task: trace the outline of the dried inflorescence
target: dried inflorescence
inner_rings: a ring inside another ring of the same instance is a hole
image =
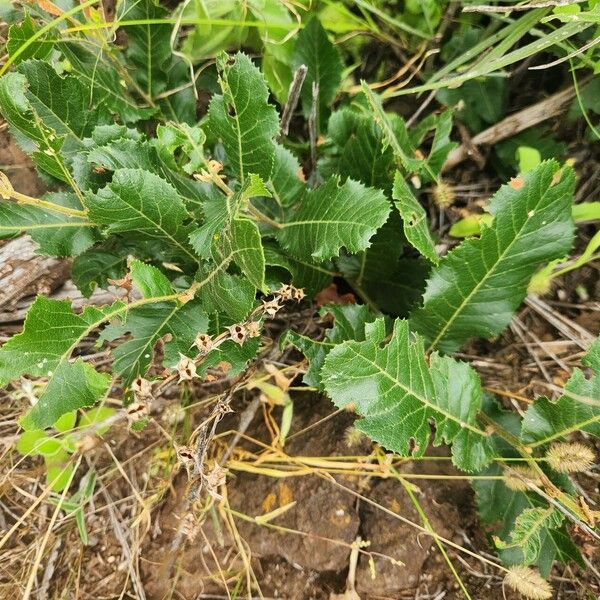
[[[511,490],[524,492],[530,489],[528,482],[538,486],[542,483],[539,475],[531,466],[525,465],[518,465],[514,466],[511,466],[506,475],[504,481],[506,486]]]
[[[510,566],[503,582],[511,589],[518,592],[530,600],[546,600],[552,597],[553,593],[551,585],[534,570],[524,565]]]
[[[193,380],[196,376],[196,365],[194,361],[190,358],[182,354],[181,353],[180,359],[176,367],[176,369],[179,374],[179,382]]]
[[[545,457],[547,462],[550,467],[559,472],[568,473],[585,471],[592,467],[595,461],[595,455],[592,449],[588,446],[577,442],[571,443],[560,442],[552,445],[547,452]]]

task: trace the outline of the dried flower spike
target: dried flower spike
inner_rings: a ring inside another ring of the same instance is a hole
[[[504,482],[508,488],[514,491],[520,491],[524,492],[530,489],[526,482],[528,481],[536,485],[541,485],[541,480],[539,476],[530,466],[524,465],[518,465],[510,468],[505,477]]]
[[[247,340],[248,336],[248,332],[246,326],[242,324],[235,324],[228,328],[232,341],[240,345],[241,345]]]
[[[433,197],[434,201],[439,208],[445,209],[449,207],[453,204],[455,200],[455,196],[452,187],[446,183],[441,180],[433,190]]]
[[[534,570],[523,565],[510,566],[504,580],[505,584],[513,590],[518,592],[531,600],[546,600],[552,597],[553,593],[551,585]]]
[[[274,298],[273,300],[267,301],[263,301],[263,309],[266,314],[271,317],[275,315],[282,307],[278,299]]]
[[[213,342],[211,336],[205,333],[199,333],[195,339],[195,344],[199,351],[204,354],[208,353],[213,347]]]
[[[196,366],[193,360],[186,356],[180,353],[180,359],[178,363],[176,368],[179,374],[179,382],[195,379],[196,375]]]
[[[584,471],[590,468],[595,463],[595,454],[591,448],[581,443],[570,443],[560,442],[552,445],[546,453],[546,460],[549,466],[558,472],[567,473]]]
[[[151,382],[139,376],[132,382],[130,389],[138,400],[146,400],[152,398],[152,382]]]

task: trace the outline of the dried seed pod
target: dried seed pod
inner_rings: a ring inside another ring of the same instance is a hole
[[[177,457],[179,464],[185,468],[188,475],[189,476],[193,467],[195,463],[195,455],[194,450],[191,446],[183,445],[179,445],[174,442],[174,448],[176,452]]]
[[[186,356],[180,353],[180,359],[177,365],[176,369],[179,374],[179,382],[195,379],[196,375],[196,366],[193,360]]]
[[[133,393],[137,399],[142,400],[146,400],[152,398],[152,382],[143,378],[139,375],[132,383],[130,388]]]
[[[183,535],[187,540],[188,542],[193,543],[195,540],[200,530],[200,525],[192,513],[187,513],[181,520],[180,529]]]
[[[244,344],[248,337],[249,336],[247,328],[244,324],[235,324],[228,328],[232,341],[240,345]]]
[[[547,452],[545,457],[547,462],[550,467],[559,472],[567,473],[584,471],[590,468],[595,463],[595,455],[593,451],[590,447],[580,443],[570,443],[560,442],[552,445]]]
[[[136,400],[126,407],[126,415],[128,420],[130,424],[138,422],[145,418],[149,415],[149,403],[145,401],[138,401]]]
[[[546,600],[552,597],[553,593],[551,585],[534,570],[524,565],[516,565],[509,568],[504,580],[504,583],[513,590],[518,592],[531,600]]]
[[[305,293],[303,289],[301,288],[293,288],[293,299],[299,302],[300,301],[305,297]]]
[[[294,287],[288,284],[283,284],[280,289],[275,292],[276,295],[284,301],[288,301],[292,299],[295,289]]]
[[[213,347],[213,342],[211,336],[205,333],[199,333],[195,339],[195,344],[199,351],[203,354],[205,354],[211,351]]]
[[[542,483],[538,473],[535,472],[532,467],[525,465],[517,465],[511,467],[507,473],[504,480],[505,485],[510,489],[514,491],[527,491],[530,489],[526,482],[528,481],[538,486]]]
[[[263,301],[263,311],[269,316],[275,316],[282,307],[278,298],[275,298],[269,301]]]
[[[248,336],[248,337],[252,338],[261,336],[261,331],[260,322],[258,321],[251,321],[246,324],[246,328]]]
[[[203,476],[204,483],[207,491],[212,498],[216,501],[220,501],[222,497],[218,492],[219,487],[226,482],[226,470],[216,463],[211,470],[207,474]]]

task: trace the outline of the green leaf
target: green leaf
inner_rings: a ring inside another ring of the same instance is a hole
[[[33,240],[40,245],[39,253],[64,257],[80,255],[98,239],[92,223],[77,217],[70,217],[61,213],[32,206],[9,202],[0,202],[0,238],[11,237],[23,232],[29,233]],[[43,199],[67,208],[82,209],[81,204],[74,194],[62,193],[45,194]]]
[[[189,248],[187,240],[187,228],[183,225],[188,216],[183,200],[174,187],[156,175],[140,169],[120,169],[115,172],[111,183],[94,194],[89,192],[85,197],[90,219],[96,223],[106,225],[106,232],[111,234],[128,233],[142,239],[156,239],[167,243],[174,253],[195,261],[195,257]]]
[[[393,117],[385,112],[380,97],[370,89],[368,85],[365,81],[361,81],[362,90],[368,101],[372,116],[375,122],[381,130],[383,136],[384,142],[382,149],[384,151],[390,147],[395,157],[399,167],[401,167],[408,173],[418,172],[423,167],[425,161],[415,158],[415,150],[410,140],[404,121],[395,115]]]
[[[0,385],[3,385],[25,373],[35,376],[49,376],[49,372],[55,371],[62,358],[70,349],[73,344],[90,330],[90,323],[101,318],[102,311],[89,306],[82,314],[75,314],[71,309],[69,301],[56,301],[39,296],[30,308],[26,318],[23,332],[13,337],[0,348]]]
[[[435,250],[434,244],[429,231],[427,216],[425,210],[417,200],[400,172],[396,171],[394,179],[394,185],[392,195],[395,201],[395,205],[400,213],[403,221],[404,233],[408,241],[426,258],[434,264],[438,264],[439,260]]]
[[[574,172],[567,166],[560,171],[556,162],[548,161],[523,176],[515,187],[508,185],[502,187],[495,195],[490,205],[494,220],[490,226],[484,228],[480,238],[466,240],[445,256],[429,278],[421,307],[412,313],[411,326],[427,338],[430,348],[438,348],[445,352],[455,351],[470,338],[477,336],[490,338],[500,333],[509,322],[514,312],[526,295],[529,281],[541,264],[566,255],[572,245],[573,233],[571,206],[574,183]]]
[[[554,440],[560,439],[572,432],[579,430],[585,431],[600,438],[600,338],[598,338],[590,348],[587,354],[582,361],[583,365],[592,369],[593,375],[589,378],[579,369],[575,369],[565,386],[563,395],[555,402],[543,397],[539,398],[528,408],[523,419],[521,436],[524,441],[533,447],[542,446]]]
[[[496,540],[496,546],[501,549],[514,548],[519,548],[523,555],[524,564],[531,564],[537,561],[541,551],[543,539],[547,529],[557,529],[562,523],[563,517],[555,508],[549,507],[547,508],[529,508],[522,511],[516,519],[514,527],[511,533],[511,539],[508,543],[499,539]]]
[[[13,56],[21,46],[31,38],[38,30],[35,24],[28,14],[22,21],[11,25],[8,32],[8,38],[5,46],[9,56]],[[53,44],[53,40],[49,35],[45,35],[29,45],[29,47],[20,53],[13,64],[21,62],[30,59],[46,59],[52,51]]]
[[[108,279],[118,279],[123,278],[127,270],[126,261],[126,253],[118,251],[110,251],[101,244],[92,248],[76,257],[71,268],[71,276],[78,289],[87,297],[90,297],[97,285],[105,290],[109,284]]]
[[[226,257],[231,256],[243,274],[254,287],[266,293],[265,280],[265,258],[260,233],[256,224],[248,219],[237,218],[232,221],[230,229],[224,231],[213,243],[215,250],[215,261],[218,262]]]
[[[243,184],[249,173],[259,174],[265,182],[269,179],[273,168],[275,149],[273,140],[279,129],[279,122],[277,112],[274,106],[268,103],[269,92],[262,74],[253,64],[249,57],[242,53],[238,53],[232,57],[222,54],[216,59],[222,95],[215,95],[211,100],[208,112],[208,126],[213,136],[221,140],[230,166],[238,180]]]
[[[93,52],[89,50],[77,41],[63,40],[56,45],[61,51],[69,63],[71,71],[88,89],[88,96],[92,109],[99,108],[117,115],[123,123],[132,123],[149,118],[156,113],[156,108],[142,108],[129,96],[122,76],[116,69],[113,62],[100,50]]]
[[[278,289],[281,283],[293,283],[297,288],[302,288],[307,295],[312,298],[315,294],[323,289],[330,283],[335,272],[325,266],[309,262],[301,261],[283,253],[280,248],[274,245],[265,245],[264,249],[265,259],[265,263],[269,267],[267,276],[269,279],[269,283],[274,282],[272,289]],[[287,271],[288,277],[282,270]]]
[[[389,147],[385,148],[384,138],[381,129],[369,115],[363,115],[349,108],[344,108],[333,113],[328,123],[328,136],[335,145],[328,158],[320,163],[320,171],[325,175],[332,175],[338,173],[343,177],[348,177],[369,186],[389,191],[391,187],[391,182],[394,165],[393,154]]]
[[[25,416],[21,419],[20,424],[24,429],[41,429],[52,426],[63,414],[84,407],[91,406],[107,393],[111,378],[108,373],[98,373],[91,364],[83,362],[81,358],[71,362],[63,361],[59,364],[39,400]]]
[[[0,78],[0,111],[15,132],[19,134],[19,140],[24,150],[31,156],[38,166],[53,176],[65,182],[69,182],[69,176],[66,160],[81,148],[81,140],[90,127],[90,119],[94,117],[89,112],[84,88],[74,76],[60,77],[49,64],[38,60],[30,60],[19,65],[17,70]]]
[[[414,443],[413,456],[423,456],[431,435],[430,420],[436,423],[434,444],[452,443],[453,462],[464,471],[480,470],[492,460],[493,454],[486,433],[477,426],[476,415],[481,403],[481,387],[478,375],[467,364],[433,354],[428,365],[425,359],[422,338],[418,335],[411,339],[407,321],[397,320],[388,344],[383,320],[379,319],[367,327],[365,341],[348,341],[336,346],[325,359],[321,375],[325,389],[338,407],[353,405],[362,418],[356,426],[375,441],[392,451],[408,456]]]
[[[17,451],[24,456],[36,456],[41,455],[46,456],[50,456],[59,452],[62,450],[61,440],[48,436],[43,430],[35,429],[29,431],[25,431],[20,435],[16,445]]]
[[[302,169],[298,160],[287,148],[277,144],[275,151],[273,171],[268,185],[273,196],[281,207],[287,207],[292,206],[299,201],[304,191],[305,186],[301,178],[302,174]]]
[[[137,260],[132,260],[130,268],[131,276],[133,282],[145,298],[171,295],[173,290],[170,282],[164,274],[157,268],[143,263]]]
[[[122,8],[127,20],[147,22],[126,27],[128,41],[127,56],[133,67],[131,71],[133,76],[140,87],[149,98],[153,98],[167,88],[167,65],[170,61],[172,55],[170,38],[171,34],[171,25],[167,22],[162,23],[156,22],[168,15],[168,11],[152,0],[126,0],[123,4]]]
[[[320,127],[324,126],[329,106],[335,97],[341,81],[341,75],[343,67],[339,52],[329,39],[325,30],[317,17],[313,15],[308,21],[298,35],[293,55],[293,68],[297,69],[303,63],[308,69],[301,91],[301,99],[302,107],[305,118],[309,116],[312,104],[312,91],[313,83],[317,84],[319,90],[317,113],[317,122]]]
[[[330,314],[335,318],[333,327],[326,329],[324,340],[315,340],[294,331],[287,331],[281,339],[280,344],[282,348],[291,344],[303,353],[309,361],[309,368],[303,377],[303,381],[306,385],[314,387],[322,391],[324,389],[321,379],[321,371],[326,357],[333,348],[347,340],[365,341],[365,327],[367,323],[371,323],[377,318],[366,305],[350,305],[332,305],[323,307],[320,311],[321,317]]]
[[[160,337],[170,334],[171,340],[165,344],[165,365],[172,367],[178,362],[179,353],[188,354],[197,334],[206,331],[208,320],[204,307],[199,301],[194,300],[182,305],[176,302],[158,302],[138,307],[129,311],[121,323],[114,323],[106,327],[102,334],[101,339],[113,341],[130,333],[131,337],[117,346],[112,352],[114,358],[113,370],[121,376],[127,387],[136,377],[144,375],[153,361],[154,347]]]
[[[385,222],[390,211],[389,202],[380,190],[369,188],[352,180],[348,180],[340,187],[338,178],[333,177],[316,189],[307,191],[299,207],[284,224],[279,236],[282,246],[294,256],[305,261],[325,260],[338,255],[342,247],[352,253],[363,251],[369,246],[369,240]]]
[[[185,123],[168,123],[163,125],[159,125],[157,129],[157,146],[159,154],[165,163],[172,168],[177,168],[177,164],[174,158],[176,151],[180,151],[184,159],[181,168],[185,173],[190,174],[197,172],[207,164],[204,155],[204,145],[206,141],[206,136],[203,130],[198,126],[191,127]]]
[[[46,457],[46,479],[47,485],[51,486],[52,491],[56,493],[62,492],[71,482],[74,475],[75,467],[72,463],[69,463],[69,454],[64,451],[52,457]]]
[[[235,322],[243,321],[251,311],[255,301],[256,289],[245,277],[228,273],[223,270],[223,265],[229,261],[225,260],[224,262],[209,269],[200,270],[198,277],[202,282],[202,287],[198,293],[199,298],[201,299],[203,308],[208,312],[218,312],[226,315]]]

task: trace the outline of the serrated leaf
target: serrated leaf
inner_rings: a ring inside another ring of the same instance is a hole
[[[307,296],[312,298],[315,294],[325,288],[331,281],[335,273],[332,269],[327,268],[327,264],[321,265],[310,262],[301,261],[283,253],[277,246],[271,245],[265,245],[264,250],[266,266],[273,267],[267,275],[267,278],[276,282],[272,289],[278,289],[281,283],[292,283],[297,287],[303,289]],[[289,275],[288,277],[282,270],[286,270]]]
[[[411,315],[411,326],[427,338],[430,348],[438,348],[445,352],[455,351],[470,338],[477,336],[490,338],[500,333],[509,322],[514,312],[526,295],[529,281],[542,263],[567,255],[573,240],[573,223],[571,217],[571,206],[574,183],[574,172],[566,166],[560,173],[557,163],[549,160],[523,176],[515,184],[503,186],[492,199],[489,211],[495,216],[492,224],[484,229],[480,238],[466,240],[444,257],[429,278],[422,306]]]
[[[427,216],[425,210],[417,200],[400,172],[396,171],[394,181],[392,196],[395,201],[395,205],[402,216],[404,232],[407,239],[411,244],[415,248],[426,258],[434,264],[438,264],[439,260],[429,230]]]
[[[600,338],[598,338],[590,348],[582,363],[593,371],[593,375],[588,379],[580,369],[574,370],[564,389],[563,395],[555,402],[543,397],[539,398],[528,408],[523,419],[521,435],[522,439],[532,447],[542,446],[554,440],[562,438],[572,432],[579,430],[585,431],[600,438]]]
[[[302,107],[305,118],[309,116],[312,104],[312,91],[313,83],[318,85],[319,95],[317,114],[318,123],[324,126],[328,108],[335,97],[341,81],[341,75],[343,67],[339,52],[329,39],[325,30],[317,17],[313,15],[308,21],[298,35],[293,54],[293,68],[297,69],[300,65],[304,65],[308,68],[301,92],[301,99]]]
[[[81,140],[88,128],[90,115],[87,106],[84,88],[75,77],[60,77],[48,63],[36,60],[32,60],[20,64],[17,72],[12,72],[0,78],[0,111],[11,127],[18,134],[21,145],[26,152],[31,155],[36,164],[51,175],[65,182],[69,182],[67,159],[81,147]]]
[[[173,291],[171,284],[167,277],[156,267],[141,262],[137,260],[132,260],[130,267],[131,279],[135,285],[145,298],[171,295]]]
[[[208,112],[208,126],[213,135],[222,141],[231,169],[242,184],[250,173],[258,174],[266,182],[272,173],[275,151],[274,138],[280,128],[277,112],[274,106],[268,103],[269,92],[262,74],[252,63],[249,57],[242,53],[238,53],[231,58],[221,54],[217,60],[217,64],[222,95],[215,95],[211,100]]]
[[[349,177],[366,185],[389,191],[391,187],[391,173],[394,167],[393,154],[389,147],[384,149],[384,140],[381,130],[370,116],[361,114],[349,108],[344,108],[332,114],[328,124],[328,135],[336,146],[331,155],[320,163],[320,169],[324,176],[337,173],[344,177]]]
[[[36,376],[48,376],[48,372],[54,372],[62,358],[76,342],[90,330],[90,322],[101,318],[103,311],[89,306],[80,316],[72,312],[69,301],[56,301],[39,296],[30,308],[26,318],[23,332],[13,337],[0,348],[0,385],[4,385],[24,373]]]
[[[182,198],[171,185],[153,173],[139,169],[120,169],[115,172],[111,182],[96,193],[88,193],[85,199],[91,221],[106,226],[106,232],[111,234],[128,233],[142,239],[154,239],[164,241],[175,253],[193,261],[197,260],[188,246],[187,238],[188,234],[184,222],[188,217]]]
[[[102,245],[90,249],[76,257],[71,268],[71,276],[75,284],[85,297],[89,297],[97,286],[105,289],[109,284],[108,279],[120,279],[126,274],[126,253],[108,248]]]
[[[13,56],[21,46],[31,38],[39,30],[29,15],[26,15],[24,19],[20,22],[14,23],[9,28],[6,46],[9,56]],[[13,64],[21,62],[30,59],[46,59],[52,51],[53,40],[48,33],[29,45],[29,47],[20,53]]]
[[[22,232],[27,232],[40,247],[38,251],[43,254],[63,257],[74,256],[82,253],[94,243],[98,238],[91,222],[78,217],[71,217],[58,212],[43,209],[36,206],[24,205],[11,202],[0,202],[0,238],[11,237]],[[82,209],[81,204],[75,195],[66,193],[54,193],[45,195],[43,199],[64,207],[76,209]]]
[[[181,151],[184,159],[181,168],[185,173],[190,174],[197,172],[206,165],[206,160],[204,156],[204,145],[206,141],[206,136],[203,130],[197,125],[192,127],[185,123],[166,123],[157,127],[157,148],[160,156],[167,165],[174,169],[179,167],[174,157],[177,151]]]
[[[121,323],[111,324],[103,331],[101,338],[112,341],[130,333],[131,338],[119,344],[112,352],[114,358],[113,370],[121,376],[125,385],[129,385],[137,376],[145,374],[152,362],[156,343],[160,337],[170,334],[172,339],[165,346],[165,366],[174,366],[179,357],[179,353],[187,354],[197,334],[206,331],[208,324],[208,318],[200,302],[195,300],[182,305],[176,302],[158,302],[135,308],[129,311]]]
[[[116,171],[122,169],[141,169],[155,174],[171,184],[188,204],[195,208],[199,207],[204,199],[200,182],[195,181],[173,169],[164,161],[165,151],[159,157],[160,145],[156,140],[138,139],[129,136],[131,130],[127,130],[126,137],[116,137],[116,139],[97,139],[93,145],[88,143],[90,147],[86,155],[85,163],[81,162],[76,174],[82,188],[96,190],[110,180],[109,174],[104,174],[99,178],[96,170],[109,171]],[[95,133],[104,128],[95,128]]]
[[[215,259],[218,262],[226,257],[231,256],[243,274],[254,287],[266,293],[265,280],[265,258],[260,233],[255,223],[247,219],[237,218],[232,221],[231,227],[220,235],[218,239],[213,241],[213,246],[217,247]]]
[[[133,67],[132,74],[138,84],[149,98],[153,98],[167,88],[167,65],[170,61],[172,55],[170,38],[171,34],[171,25],[167,22],[159,22],[168,15],[168,11],[152,0],[126,0],[123,4],[122,9],[128,20],[141,22],[127,27],[127,35],[128,39],[127,56]]]
[[[156,113],[156,108],[141,108],[128,94],[125,82],[111,61],[100,51],[94,53],[78,42],[62,40],[56,45],[69,62],[69,68],[89,90],[88,95],[92,108],[99,108],[112,113],[118,115],[122,122],[131,123],[150,118]]]
[[[90,363],[84,363],[82,359],[78,359],[73,362],[62,361],[58,366],[39,400],[21,420],[20,425],[25,429],[41,429],[52,426],[63,414],[81,408],[91,406],[106,394],[111,380],[110,373],[98,373]]]
[[[309,367],[303,378],[304,383],[320,390],[324,390],[321,378],[321,371],[326,357],[335,346],[347,340],[363,341],[365,337],[365,325],[374,321],[376,317],[366,305],[351,305],[332,305],[323,307],[320,311],[321,315],[331,314],[334,318],[334,323],[332,327],[327,329],[323,340],[315,340],[294,331],[287,331],[281,339],[280,345],[284,347],[291,344],[303,353],[309,361]]]
[[[48,377],[49,382],[31,414],[25,417],[23,423],[28,427],[39,429],[50,425],[63,414],[82,406],[89,406],[101,397],[108,384],[109,376],[95,372],[91,365],[80,360],[71,361],[71,355],[79,343],[101,325],[113,319],[117,319],[145,304],[173,301],[178,297],[174,293],[172,298],[148,298],[125,304],[119,301],[103,309],[87,306],[80,315],[73,312],[68,301],[59,301],[38,297],[28,312],[23,332],[13,337],[0,348],[0,386],[24,374]]]
[[[563,516],[555,509],[551,507],[545,508],[529,508],[522,511],[516,519],[514,527],[511,532],[511,539],[508,543],[499,539],[495,542],[499,549],[517,548],[521,551],[525,565],[534,563],[538,560],[547,529],[555,529],[559,528],[563,520]]]
[[[200,270],[198,277],[202,282],[202,287],[198,293],[204,309],[208,312],[218,312],[226,315],[234,322],[243,321],[251,311],[255,301],[256,289],[245,277],[228,273],[222,267],[230,261],[226,260],[218,266],[209,269]]]
[[[321,261],[337,256],[343,247],[350,253],[363,252],[369,245],[369,240],[386,221],[390,210],[390,205],[383,192],[363,185],[352,180],[348,180],[340,187],[338,178],[332,177],[320,187],[306,192],[299,207],[283,224],[279,236],[280,244],[294,256],[305,261]]]
[[[406,129],[406,125],[402,119],[396,116],[393,118],[385,112],[381,100],[377,94],[371,90],[366,82],[361,81],[361,88],[367,99],[374,120],[381,130],[384,140],[383,151],[389,146],[399,165],[408,173],[416,172],[422,169],[424,165],[424,161],[415,157],[415,152]]]
[[[287,148],[277,144],[275,151],[273,168],[270,180],[268,185],[274,198],[280,206],[285,207],[293,206],[299,201],[304,191],[305,186],[301,177],[303,177],[302,169],[298,160]]]
[[[425,360],[422,337],[416,335],[412,341],[407,321],[397,319],[390,341],[385,345],[386,333],[383,320],[379,319],[367,327],[365,342],[348,341],[336,346],[326,357],[321,374],[325,389],[337,406],[342,407],[352,404],[363,418],[357,422],[357,427],[374,440],[391,450],[407,457],[414,442],[414,455],[422,456],[427,447],[431,433],[430,421],[436,422],[435,444],[452,443],[453,462],[464,471],[480,470],[492,460],[493,452],[486,433],[477,426],[476,415],[481,403],[481,386],[478,375],[468,365],[433,353],[429,367]]]

